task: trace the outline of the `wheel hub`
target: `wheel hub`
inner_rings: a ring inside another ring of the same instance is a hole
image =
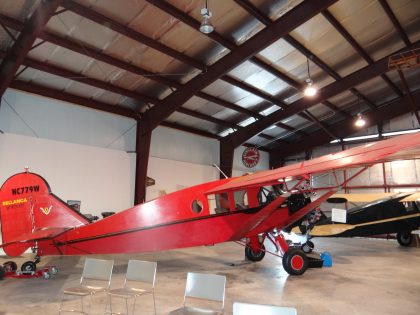
[[[295,270],[299,270],[303,267],[304,263],[302,256],[296,255],[291,258],[291,267]]]

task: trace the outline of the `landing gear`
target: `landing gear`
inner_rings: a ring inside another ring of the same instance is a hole
[[[0,266],[0,279],[1,281],[4,277],[6,273],[6,271],[4,267]]]
[[[17,264],[13,261],[8,261],[3,264],[3,269],[4,267],[5,271],[12,271],[12,272],[17,270]]]
[[[264,258],[265,254],[265,247],[263,243],[260,247],[260,249],[255,251],[250,247],[249,246],[245,247],[245,254],[246,258],[250,261],[256,262],[260,261]]]
[[[283,267],[288,274],[292,275],[301,275],[305,272],[308,267],[308,259],[303,251],[299,249],[292,248],[288,250],[287,250],[284,255],[282,259]]]
[[[265,254],[265,249],[264,242],[267,236],[266,234],[262,234],[264,235],[259,235],[253,236],[247,239],[246,245],[245,248],[245,255],[247,260],[255,262],[261,261],[264,258]]]
[[[33,261],[27,261],[23,263],[19,271],[17,265],[14,261],[8,261],[3,264],[0,268],[0,280],[4,278],[38,278],[42,277],[47,280],[53,275],[57,274],[58,270],[56,266],[47,266],[41,267],[37,269],[37,265],[40,261],[41,257],[36,255]]]
[[[23,272],[32,273],[30,272],[35,272],[36,270],[36,266],[35,262],[31,261],[26,261],[28,262],[23,263],[21,267],[21,271]]]
[[[407,232],[398,232],[397,235],[397,240],[400,245],[406,247],[410,246],[413,240],[413,236],[411,233],[411,231]]]

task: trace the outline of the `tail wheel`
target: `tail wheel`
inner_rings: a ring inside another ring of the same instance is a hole
[[[314,248],[314,243],[312,241],[308,241],[302,245],[301,248],[304,251],[302,252],[308,253],[312,252],[312,251]]]
[[[260,261],[264,258],[265,254],[265,247],[263,243],[258,251],[256,251],[252,250],[252,248],[248,246],[245,247],[245,255],[248,260],[253,261],[255,262]]]
[[[397,235],[397,240],[400,245],[405,247],[410,246],[413,240],[413,234],[412,236],[411,232],[398,232]]]
[[[305,272],[308,267],[308,259],[303,251],[299,249],[295,249],[291,248],[284,254],[282,261],[284,270],[291,275],[301,275]]]
[[[35,263],[31,261],[26,261],[28,262],[23,263],[21,267],[21,271],[26,272],[32,272],[36,271],[36,265]]]
[[[13,261],[8,261],[3,264],[3,268],[7,271],[11,271],[13,272],[17,270],[17,264]]]

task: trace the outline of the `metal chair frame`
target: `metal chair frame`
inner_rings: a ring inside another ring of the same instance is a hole
[[[74,287],[64,288],[59,309],[59,315],[63,312],[74,312],[84,314],[89,314],[91,310],[92,300],[94,294],[101,292],[107,292],[110,286],[114,260],[105,260],[90,258],[86,258],[79,286]],[[80,296],[81,310],[69,309],[63,309],[63,305],[65,300],[65,295]],[[84,309],[84,297],[90,296],[89,307],[86,313]],[[104,283],[104,286],[98,286],[99,283]],[[94,285],[90,284],[95,281]]]
[[[124,286],[121,288],[113,289],[108,291],[108,301],[105,312],[109,314],[120,314],[122,313],[113,312],[112,307],[112,297],[125,298],[126,312],[125,314],[129,315],[128,299],[133,299],[132,315],[133,313],[134,315],[137,298],[146,295],[151,294],[153,298],[154,310],[154,314],[156,315],[156,305],[154,292],[157,264],[156,262],[143,261],[137,260],[129,260],[126,275],[124,282]],[[145,290],[144,285],[149,286]],[[132,286],[132,284],[137,284],[137,286]],[[108,312],[108,303],[110,309]]]
[[[187,277],[186,286],[184,295],[183,306],[170,312],[169,315],[185,314],[185,310],[189,315],[194,313],[201,314],[208,312],[210,314],[222,314],[224,309],[226,277],[224,276],[212,274],[207,274],[188,272]],[[203,300],[209,302],[217,302],[222,304],[219,310],[214,310],[188,306],[187,300],[191,298],[198,300]]]
[[[233,302],[233,315],[252,315],[256,314],[261,315],[297,315],[297,312],[295,308],[291,307],[276,306],[272,305],[254,304],[238,302]]]

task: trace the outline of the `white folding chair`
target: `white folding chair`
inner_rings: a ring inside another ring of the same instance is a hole
[[[136,301],[137,297],[150,294],[153,296],[154,312],[156,315],[156,308],[154,292],[154,287],[156,274],[157,264],[156,262],[152,262],[135,260],[129,260],[124,285],[122,288],[113,289],[108,292],[108,299],[110,310],[105,313],[114,314],[122,314],[119,312],[113,312],[112,302],[112,298],[120,298],[125,299],[126,313],[128,315],[129,311],[128,304],[128,299],[133,299],[132,315],[135,311]]]
[[[297,315],[297,311],[295,308],[269,305],[255,304],[242,303],[238,302],[233,302],[233,315],[257,315],[255,314],[262,315]]]
[[[114,261],[112,260],[105,260],[89,258],[86,258],[79,286],[74,287],[64,288],[59,310],[59,315],[63,312],[75,312],[89,315],[91,307],[93,295],[100,292],[105,292],[109,290]],[[66,295],[73,296],[80,296],[81,310],[69,309],[63,309],[63,305]],[[84,311],[84,297],[90,296],[89,307],[87,312]]]
[[[193,273],[191,272],[187,274],[187,279],[183,305],[182,307],[170,312],[168,315],[216,315],[223,314],[225,293],[226,276],[210,274]],[[199,306],[193,305],[192,300],[200,301],[201,304],[205,303],[205,308]],[[218,305],[217,310],[216,308],[214,304]],[[210,309],[209,305],[213,306]]]

